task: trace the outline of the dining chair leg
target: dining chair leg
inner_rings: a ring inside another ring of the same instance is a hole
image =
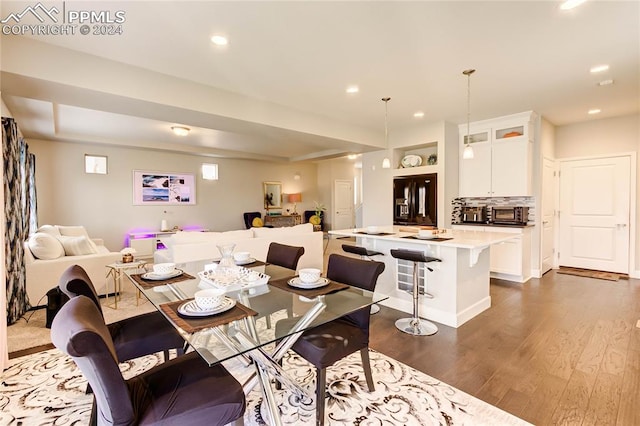
[[[165,362],[169,361],[170,357],[168,348],[163,351],[163,357],[164,357],[163,361]]]
[[[97,405],[96,400],[94,395],[93,399],[91,411],[89,421],[89,426],[97,426],[97,415],[98,417],[97,409]]]
[[[369,392],[374,392],[375,388],[372,376],[368,346],[360,350],[363,368]]]
[[[316,426],[323,426],[324,422],[325,400],[326,376],[326,368],[317,368],[316,399]]]

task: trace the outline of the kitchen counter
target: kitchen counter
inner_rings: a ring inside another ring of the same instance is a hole
[[[477,226],[503,228],[524,228],[533,227],[536,225],[534,224],[527,224],[523,225],[513,224],[505,224],[483,223],[478,223],[463,222],[459,223],[451,224],[458,226],[458,225],[463,226]]]
[[[358,245],[382,252],[385,256],[375,256],[373,260],[385,262],[385,270],[378,280],[376,292],[389,297],[381,304],[412,314],[412,296],[406,291],[412,287],[412,275],[410,263],[393,258],[390,254],[390,250],[399,248],[424,252],[428,255],[443,260],[427,264],[431,271],[421,264],[419,272],[422,287],[426,276],[426,291],[434,296],[433,299],[420,296],[420,315],[433,321],[453,327],[458,327],[490,307],[491,301],[489,290],[489,247],[515,238],[513,233],[483,232],[471,230],[448,230],[438,235],[439,239],[417,239],[408,237],[417,236],[417,232],[408,232],[405,226],[379,227],[380,234],[366,234],[366,229],[346,229],[329,231],[329,235],[356,237]]]

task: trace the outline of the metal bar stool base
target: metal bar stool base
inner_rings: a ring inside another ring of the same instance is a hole
[[[428,336],[437,333],[438,329],[436,325],[429,321],[418,318],[405,318],[395,321],[396,328],[405,333],[413,335],[422,336]]]
[[[370,308],[370,315],[373,315],[379,312],[380,310],[380,309],[379,305],[375,304],[372,304]]]

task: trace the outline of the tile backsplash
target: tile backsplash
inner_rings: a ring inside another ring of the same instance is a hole
[[[520,206],[529,207],[529,213],[528,222],[531,223],[535,221],[535,197],[523,197],[478,197],[458,198],[452,199],[452,207],[453,207],[451,220],[453,224],[461,222],[462,207],[469,206],[487,206],[487,217],[491,218],[491,210],[493,206]]]

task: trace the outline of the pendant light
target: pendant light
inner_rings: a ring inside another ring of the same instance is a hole
[[[387,150],[387,155],[389,150],[388,137],[388,101],[392,98],[388,97],[386,97],[381,99],[385,104],[385,147]],[[391,162],[389,156],[386,156],[383,160],[382,164],[382,168],[387,169],[391,168]]]
[[[477,70],[473,69],[468,69],[463,71],[463,74],[467,76],[468,83],[467,88],[467,131],[465,147],[463,153],[463,159],[474,159],[474,154],[473,149],[470,144],[470,76]]]

